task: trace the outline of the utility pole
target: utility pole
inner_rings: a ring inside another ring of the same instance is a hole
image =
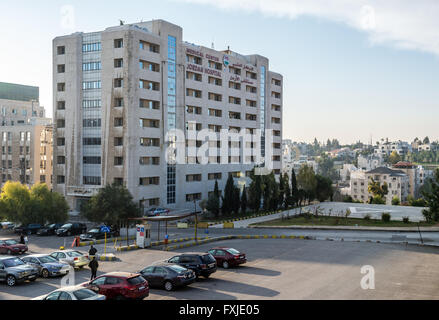
[[[196,208],[196,199],[194,199],[194,206],[195,222],[195,240],[197,243],[197,234],[198,222]]]

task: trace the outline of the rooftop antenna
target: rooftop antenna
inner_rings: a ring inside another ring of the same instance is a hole
[[[119,19],[120,23],[120,26],[123,26],[125,22],[124,21]]]

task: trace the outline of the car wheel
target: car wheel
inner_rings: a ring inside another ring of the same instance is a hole
[[[49,276],[49,271],[47,269],[43,269],[41,274],[43,278],[48,278]]]
[[[168,281],[166,283],[165,281],[164,287],[166,291],[171,291],[173,290],[173,286],[172,282]]]
[[[16,285],[16,278],[12,275],[7,276],[7,280],[6,278],[7,285],[11,287]]]
[[[210,274],[206,274],[202,276],[205,278],[208,279],[210,276]]]
[[[37,278],[36,276],[35,278],[29,279],[30,282],[34,282]]]
[[[224,261],[223,263],[223,267],[224,269],[228,269],[229,267],[229,265],[227,261]]]

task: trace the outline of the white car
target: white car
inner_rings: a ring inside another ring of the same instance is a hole
[[[93,291],[88,289],[81,286],[70,286],[68,287],[64,287],[51,292],[51,293],[34,298],[31,300],[106,300],[106,297],[104,295],[98,294]]]
[[[60,250],[50,253],[50,256],[58,260],[58,261],[67,263],[75,268],[82,268],[87,265],[88,265],[90,261],[88,255],[79,251],[75,250]]]
[[[4,229],[10,230],[14,228],[15,226],[15,224],[11,222],[2,222],[1,224],[1,228]]]

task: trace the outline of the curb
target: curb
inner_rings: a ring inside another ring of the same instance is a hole
[[[412,228],[407,228],[407,229],[395,227],[396,228],[376,227],[351,227],[345,226],[347,227],[317,226],[305,226],[301,225],[281,226],[255,226],[249,225],[248,228],[259,229],[295,229],[326,230],[336,230],[359,231],[372,231],[395,232],[414,232],[418,233],[419,232],[416,227]],[[439,227],[431,227],[436,229],[422,229],[426,227],[420,227],[420,232],[439,232]]]
[[[223,220],[218,222],[208,222],[209,227],[210,226],[233,222],[246,220],[255,218],[260,217],[272,215],[277,214],[284,211],[280,211],[278,212],[271,213],[265,214],[260,214],[247,217],[238,218],[234,219]]]
[[[92,241],[80,242],[78,247],[87,246],[98,244],[104,244],[105,242],[105,240],[99,239],[101,240]],[[109,238],[107,239],[107,243],[110,242],[112,242],[116,240],[119,241],[126,241],[127,237],[122,238],[120,237],[116,238]],[[131,240],[133,240],[137,238],[134,236],[130,236],[128,239]]]
[[[118,247],[115,249],[118,251],[127,251],[141,249],[136,245],[132,245],[128,246],[124,246]],[[195,240],[195,237],[186,237],[188,238],[183,238],[171,240],[167,243],[175,243],[184,242],[188,241]],[[163,240],[159,241],[151,242],[151,247],[163,245],[165,245],[165,242],[166,241]],[[206,241],[204,240],[210,239],[207,235],[206,237],[197,237],[197,240]]]
[[[113,255],[114,256],[99,256],[99,259],[97,260],[102,261],[120,261],[120,259]]]

